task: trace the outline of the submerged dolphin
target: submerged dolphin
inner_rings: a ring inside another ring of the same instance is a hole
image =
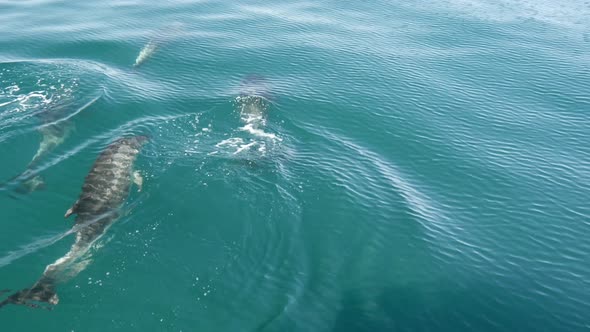
[[[154,37],[149,40],[140,51],[134,62],[133,67],[136,68],[140,66],[149,58],[155,53],[157,49],[167,42],[175,35],[181,32],[183,24],[176,22],[165,26],[156,33]]]
[[[261,76],[251,75],[242,80],[240,90],[240,94],[236,99],[238,108],[243,122],[255,128],[265,125],[266,113],[269,107],[268,89],[265,81]]]
[[[271,105],[269,94],[268,85],[265,79],[260,76],[254,75],[250,75],[242,81],[240,94],[236,99],[236,105],[240,114],[240,118],[244,125],[240,130],[248,132],[254,136],[260,138],[280,141],[282,139],[274,134],[264,130],[267,120],[267,114]],[[255,145],[260,145],[259,152],[265,149],[264,142],[251,141],[251,142],[240,147],[234,154],[236,154]]]
[[[67,102],[45,106],[36,116],[41,122],[37,129],[42,137],[37,151],[23,172],[14,177],[5,184],[12,185],[16,184],[15,191],[22,194],[32,192],[38,189],[43,189],[45,184],[42,177],[35,173],[35,168],[39,167],[44,158],[65,141],[72,131],[73,124],[70,118],[88,107],[98,100],[101,97],[96,97],[78,109],[73,113],[69,111],[73,107]]]
[[[137,172],[133,174],[133,164],[142,146],[148,139],[144,136],[133,137],[121,138],[109,145],[100,155],[95,162],[85,180],[79,198],[70,209],[66,211],[65,217],[77,214],[75,225],[71,232],[76,232],[76,239],[69,252],[51,264],[47,266],[42,276],[32,287],[17,292],[0,303],[0,307],[9,304],[19,304],[34,307],[40,307],[39,302],[44,302],[54,305],[58,303],[59,299],[56,293],[56,284],[65,281],[66,277],[73,277],[84,267],[83,262],[78,261],[90,248],[93,243],[104,234],[107,229],[118,217],[118,210],[129,194],[132,179],[141,187],[141,178]]]
[[[61,109],[57,110],[46,110],[39,115],[43,122],[43,123],[38,130],[42,137],[37,152],[27,166],[25,172],[29,171],[38,165],[41,160],[58,146],[62,144],[71,132],[72,126],[69,121],[60,121],[60,115],[64,115]],[[17,188],[17,191],[22,192],[31,192],[44,187],[44,181],[40,175],[36,175],[36,176],[28,178]]]
[[[244,95],[237,98],[238,106],[242,121],[246,123],[252,123],[258,126],[263,125],[265,118],[266,111],[268,107],[268,103],[266,99],[262,96],[258,95]]]
[[[150,40],[141,50],[138,55],[133,65],[133,67],[138,67],[146,61],[156,50],[158,48],[159,42],[155,40]]]

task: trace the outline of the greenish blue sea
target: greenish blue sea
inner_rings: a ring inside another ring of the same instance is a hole
[[[586,0],[452,0],[400,1],[174,0],[156,1],[0,0],[0,303],[0,331],[346,331],[590,331],[590,3]],[[120,136],[149,135],[134,167],[143,177],[143,188],[133,185],[117,219],[56,285],[59,304],[29,303],[49,307],[37,308],[11,303],[10,295],[35,285],[47,266],[67,253],[75,240],[74,218],[63,217],[78,197],[87,174],[101,152]]]

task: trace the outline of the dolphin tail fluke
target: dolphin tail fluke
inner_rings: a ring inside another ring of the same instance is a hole
[[[8,304],[23,305],[34,308],[40,308],[50,310],[52,310],[52,305],[56,305],[59,301],[55,288],[55,283],[51,278],[44,277],[36,283],[33,287],[19,291],[10,296],[6,299],[0,302],[0,308]]]

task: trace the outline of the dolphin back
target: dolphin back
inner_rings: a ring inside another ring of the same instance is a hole
[[[112,143],[102,152],[93,165],[84,182],[81,193],[78,200],[74,204],[71,209],[66,212],[66,217],[74,213],[78,214],[77,223],[79,224],[83,223],[88,219],[96,219],[96,217],[112,211],[118,208],[128,196],[132,173],[133,164],[142,146],[147,139],[145,136],[134,136],[121,138]]]

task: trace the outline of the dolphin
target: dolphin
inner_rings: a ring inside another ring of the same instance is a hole
[[[183,25],[184,24],[177,22],[167,25],[162,28],[156,33],[154,37],[149,40],[140,51],[133,64],[133,68],[137,68],[140,66],[149,58],[155,53],[157,49],[167,42],[175,35],[181,32]]]
[[[64,142],[70,134],[72,129],[72,124],[68,121],[60,121],[57,117],[60,112],[53,110],[55,111],[45,111],[39,116],[43,119],[43,123],[38,130],[42,137],[42,138],[36,153],[25,169],[30,170],[37,166],[41,160],[58,146]],[[45,187],[44,181],[40,175],[37,175],[33,177],[25,180],[21,186],[17,188],[17,191],[22,192],[31,192]]]
[[[267,82],[263,77],[255,75],[251,75],[243,79],[241,85],[240,94],[236,99],[236,104],[243,126],[238,129],[247,132],[259,138],[282,141],[282,139],[273,133],[267,132],[264,130],[267,120],[267,114],[271,106],[271,100]],[[241,146],[234,154],[236,154],[255,145],[260,145],[259,150],[264,150],[264,143],[252,141],[246,145]]]
[[[236,98],[238,105],[239,110],[242,121],[248,124],[251,123],[255,124],[257,126],[263,125],[265,118],[265,114],[268,107],[268,102],[263,96],[257,95],[243,95]]]
[[[58,304],[59,300],[56,291],[57,284],[75,276],[89,261],[78,262],[90,248],[94,242],[102,236],[113,222],[117,220],[119,214],[118,210],[128,196],[132,181],[136,183],[141,191],[141,177],[138,172],[133,172],[133,165],[141,148],[148,139],[144,136],[122,137],[111,144],[99,155],[85,179],[79,198],[65,214],[66,218],[73,214],[77,214],[74,226],[70,232],[76,233],[76,239],[71,248],[65,255],[46,267],[42,275],[32,287],[18,291],[0,303],[0,307],[10,304],[17,304],[48,309],[53,307],[39,304],[43,302],[53,305]]]
[[[49,154],[66,140],[72,131],[74,126],[70,118],[90,106],[100,98],[100,96],[93,99],[78,109],[74,113],[70,112],[73,106],[67,101],[56,104],[51,104],[46,106],[35,115],[41,123],[36,129],[42,136],[37,151],[23,172],[6,182],[2,187],[16,185],[15,191],[22,194],[26,194],[45,187],[44,179],[34,171]]]
[[[158,47],[159,43],[157,40],[150,40],[140,51],[133,65],[134,69],[138,67],[142,64],[155,52]]]
[[[240,90],[240,94],[236,99],[238,109],[240,113],[241,119],[247,126],[249,125],[255,128],[264,126],[266,119],[266,113],[269,107],[268,87],[263,77],[256,75],[249,75],[242,80]]]

